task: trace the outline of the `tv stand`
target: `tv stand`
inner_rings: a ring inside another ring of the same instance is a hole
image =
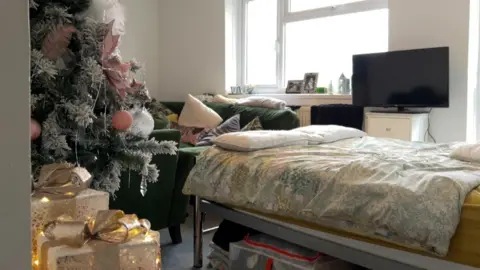
[[[408,111],[404,112],[388,111],[381,112],[367,112],[365,115],[365,131],[370,136],[404,140],[407,141],[426,141],[424,139],[428,126],[428,113],[420,112],[414,112]]]
[[[394,114],[423,114],[428,112],[422,111],[412,111],[404,107],[396,107],[396,110],[387,110],[389,109],[381,110],[374,110],[370,111],[373,113],[377,113]]]

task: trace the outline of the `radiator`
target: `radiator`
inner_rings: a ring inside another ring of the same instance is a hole
[[[306,126],[311,125],[311,107],[309,106],[303,106],[298,109],[297,112],[297,117],[299,118],[300,122],[300,126]]]

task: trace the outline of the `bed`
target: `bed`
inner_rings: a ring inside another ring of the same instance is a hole
[[[310,146],[294,146],[244,153],[233,152],[213,147],[199,156],[184,188],[184,193],[196,196],[195,205],[195,267],[201,266],[201,212],[215,212],[225,218],[300,245],[311,248],[371,269],[477,269],[480,265],[480,168],[477,164],[450,159],[449,155],[454,144],[429,144],[365,137],[345,140],[329,144]]]

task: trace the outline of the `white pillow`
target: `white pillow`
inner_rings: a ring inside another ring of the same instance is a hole
[[[218,126],[223,120],[216,112],[191,95],[188,95],[187,99],[185,103],[179,118],[178,123],[179,125],[188,127],[209,128],[214,128]]]
[[[328,143],[336,141],[345,139],[361,137],[366,136],[366,132],[353,128],[346,127],[335,125],[311,125],[294,129],[293,131],[301,132],[308,135],[308,140],[310,145]]]
[[[260,97],[251,97],[239,99],[237,102],[238,105],[254,107],[259,107],[277,109],[284,109],[286,105],[286,102],[282,100],[274,98],[267,97],[263,97],[259,96]]]
[[[480,162],[480,144],[464,144],[459,146],[458,146],[451,152],[450,156],[451,158],[463,161],[472,162]]]
[[[213,141],[214,144],[224,149],[238,151],[246,152],[272,148],[296,145],[308,145],[308,136],[304,133],[292,131],[255,130],[255,131],[227,133],[215,138]]]

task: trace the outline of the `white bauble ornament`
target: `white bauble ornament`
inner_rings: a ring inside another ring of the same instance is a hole
[[[133,117],[133,121],[132,125],[129,130],[132,133],[138,136],[144,137],[146,138],[151,134],[154,129],[154,120],[152,116],[147,110],[143,108],[144,109],[134,109],[130,111]]]

